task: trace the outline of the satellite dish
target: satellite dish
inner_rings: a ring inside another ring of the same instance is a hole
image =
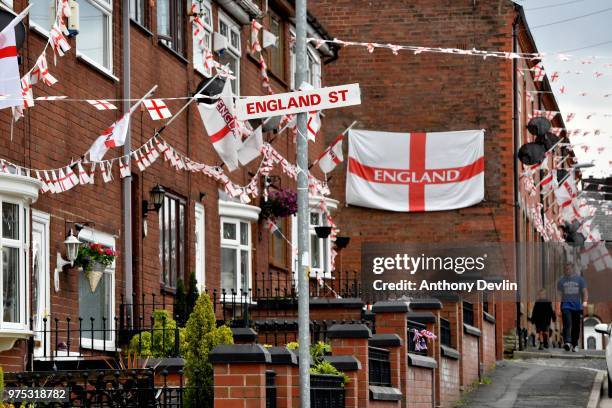
[[[21,20],[15,27],[15,31],[16,45],[17,49],[21,49],[25,40],[26,30],[25,26]],[[0,9],[0,31],[6,27],[16,16],[12,13],[5,10]]]
[[[544,160],[546,151],[545,147],[541,144],[537,143],[525,143],[519,150],[517,156],[520,161],[525,165],[533,165],[541,163]]]
[[[262,131],[265,132],[272,131],[278,129],[280,122],[282,118],[281,116],[275,116],[273,117],[267,118],[263,120],[263,126]]]
[[[218,77],[215,78],[206,78],[201,81],[196,88],[195,92],[197,92],[205,86],[207,87],[199,94],[210,97],[218,95],[222,92],[225,84],[225,80]],[[214,99],[205,97],[200,97],[195,99],[197,103],[213,104],[218,100]]]
[[[551,129],[552,125],[550,121],[544,117],[534,117],[528,122],[527,127],[528,130],[532,135],[544,137]]]
[[[557,144],[560,139],[560,138],[552,133],[548,132],[543,136],[537,136],[535,141],[536,143],[544,145],[544,146],[547,151],[551,149]]]

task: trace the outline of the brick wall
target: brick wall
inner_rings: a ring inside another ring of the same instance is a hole
[[[495,364],[496,359],[495,338],[495,324],[492,323],[485,320],[483,323],[483,327],[481,341],[483,344],[483,354],[482,358],[485,370],[491,369]]]
[[[407,374],[408,376],[408,383],[410,384],[406,398],[408,408],[428,408],[432,406],[433,394],[433,370],[428,368],[409,366]]]
[[[440,403],[442,407],[453,407],[455,402],[459,399],[460,395],[459,372],[459,361],[450,358],[442,357],[440,363]]]
[[[462,386],[470,386],[474,381],[478,380],[479,366],[478,344],[479,338],[466,333],[464,333],[463,338],[462,354],[461,358],[462,364]]]
[[[327,84],[360,83],[362,94],[362,105],[328,112],[322,126],[328,139],[354,120],[359,120],[359,128],[390,131],[443,131],[485,128],[486,194],[487,202],[461,210],[430,213],[397,213],[354,207],[344,208],[345,166],[335,170],[337,175],[330,181],[334,196],[340,200],[338,220],[343,234],[351,237],[351,243],[344,251],[343,264],[351,269],[360,269],[360,245],[365,242],[382,242],[513,241],[514,235],[512,200],[513,195],[512,112],[511,63],[499,60],[461,57],[403,52],[396,56],[386,50],[377,50],[371,54],[363,47],[348,47],[340,50],[341,59],[324,67],[324,78]],[[386,43],[411,44],[449,47],[511,49],[513,11],[511,3],[487,1],[478,3],[422,0],[408,2],[400,1],[380,3],[363,0],[319,0],[309,6],[324,25],[340,39]],[[447,27],[444,31],[432,29],[432,24]]]

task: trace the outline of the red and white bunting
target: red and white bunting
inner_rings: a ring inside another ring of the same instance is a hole
[[[105,161],[105,162],[100,163],[101,167],[102,178],[105,183],[112,181],[112,161]]]
[[[172,115],[165,102],[161,99],[144,99],[143,103],[149,114],[153,120],[160,120],[170,118]]]
[[[81,162],[79,160],[77,167],[78,177],[80,185],[81,184],[89,184],[90,182],[90,177],[83,167]]]
[[[50,43],[53,50],[56,55],[63,56],[66,52],[70,50],[71,48],[67,40],[62,31],[56,21],[50,31]]]
[[[89,180],[89,184],[94,184],[95,175],[95,171],[97,164],[96,162],[93,162],[90,167]]]
[[[66,96],[62,96],[56,95],[58,96],[41,96],[34,98],[37,101],[52,101],[65,99],[68,97]]]
[[[30,80],[31,84],[35,84],[39,82],[43,82],[46,86],[51,86],[57,83],[57,79],[52,75],[51,75],[49,71],[45,53],[43,52],[38,58],[36,62],[35,66],[30,73]]]
[[[106,100],[102,99],[100,100],[86,100],[86,103],[87,102],[93,106],[98,110],[116,110],[117,108],[115,105]]]
[[[545,78],[546,74],[543,66],[541,62],[540,62],[530,69],[531,72],[532,70],[532,76],[534,81],[537,82],[541,82]]]
[[[119,164],[120,178],[124,178],[130,176],[131,172],[130,167],[130,158],[126,156],[125,160],[124,158],[119,158]]]
[[[251,51],[252,53],[256,53],[261,52],[261,45],[259,41],[259,35],[261,28],[262,30],[262,25],[255,20],[251,20]]]
[[[319,112],[309,112],[307,122],[307,134],[308,140],[312,141],[316,141],[316,137],[321,127],[321,123],[320,116]]]
[[[148,166],[148,161],[143,161],[143,157],[140,155],[138,150],[131,153],[132,158],[141,172],[144,172],[145,170]]]
[[[25,75],[25,76],[21,78],[22,93],[23,101],[23,107],[28,108],[34,106],[34,101],[32,89],[32,84],[30,83],[30,79],[29,75]]]

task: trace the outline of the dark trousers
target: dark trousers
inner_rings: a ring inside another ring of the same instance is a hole
[[[563,333],[563,339],[565,343],[570,343],[574,346],[577,346],[581,331],[582,311],[574,310],[562,309]]]

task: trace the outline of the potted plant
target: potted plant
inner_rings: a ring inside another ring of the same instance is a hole
[[[277,218],[282,218],[297,214],[297,193],[289,189],[279,189],[271,191],[267,201],[263,201],[260,206],[261,207],[261,211],[260,215],[261,219],[267,219],[274,220]]]
[[[77,257],[75,261],[75,265],[80,266],[88,279],[92,293],[96,290],[98,284],[106,268],[110,266],[114,261],[116,257],[116,251],[112,248],[96,243],[90,243],[79,246]]]

